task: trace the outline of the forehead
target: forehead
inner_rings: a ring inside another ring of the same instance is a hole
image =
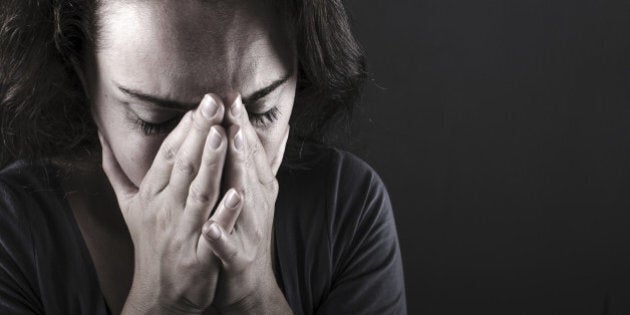
[[[218,1],[214,2],[193,0],[161,1],[107,1],[99,11],[99,41],[96,53],[99,71],[117,83],[132,88],[183,101],[196,102],[204,93],[211,92],[222,94],[234,92],[246,93],[281,77],[292,68],[294,51],[287,32],[273,8],[267,1]]]

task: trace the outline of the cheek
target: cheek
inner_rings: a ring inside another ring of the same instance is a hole
[[[137,186],[139,186],[151,165],[154,158],[164,137],[147,137],[136,130],[128,120],[125,113],[114,105],[100,106],[98,104],[94,106],[95,120],[101,133],[109,143],[113,153],[122,169],[129,179]]]
[[[269,134],[265,133],[258,132],[258,137],[263,147],[267,157],[270,162],[270,164],[278,150],[279,145],[278,144],[274,137],[270,137]]]
[[[149,169],[156,154],[159,148],[160,143],[156,143],[156,141],[150,140],[146,137],[140,136],[130,136],[127,134],[120,134],[116,133],[111,135],[112,150],[118,161],[121,167],[127,176],[135,185],[139,187],[144,177]]]
[[[291,115],[293,104],[294,93],[292,90],[291,93],[286,93],[282,100],[280,108],[281,114],[278,119],[269,129],[261,130],[256,130],[259,139],[265,150],[268,159],[271,164],[280,150],[283,144],[284,136],[289,126],[289,119]]]

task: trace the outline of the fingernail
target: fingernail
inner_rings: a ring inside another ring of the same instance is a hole
[[[243,147],[243,139],[242,132],[240,129],[236,134],[234,138],[234,144],[237,150],[241,150]]]
[[[239,117],[239,116],[241,113],[243,105],[242,104],[242,100],[240,95],[239,95],[234,102],[231,107],[231,112],[234,117]]]
[[[206,234],[210,239],[215,240],[219,239],[221,236],[221,232],[216,225],[216,223],[212,223],[207,230]]]
[[[231,190],[229,195],[226,200],[225,203],[226,208],[232,209],[236,207],[240,202],[240,197],[238,193],[236,191],[232,190]]]
[[[201,112],[204,117],[208,119],[212,118],[217,112],[218,110],[218,105],[213,97],[207,94],[203,97],[202,104]]]

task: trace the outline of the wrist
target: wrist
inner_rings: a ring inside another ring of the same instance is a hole
[[[138,285],[134,282],[123,308],[121,314],[126,315],[150,314],[153,315],[193,315],[202,314],[203,310],[193,307],[185,300],[180,303],[165,303],[165,299],[159,297],[159,293],[151,290],[143,290],[142,287],[147,287]]]
[[[197,315],[202,314],[202,311],[196,311],[192,312],[179,308],[166,305],[158,304],[148,304],[128,299],[124,305],[121,314],[124,315],[137,315],[141,314],[160,315]]]
[[[154,306],[157,301],[149,291],[141,289],[142,285],[140,285],[141,281],[134,279],[126,300],[123,307],[121,314],[127,315],[136,314],[156,314],[156,309]]]
[[[234,303],[219,308],[218,310],[220,314],[293,314],[288,304],[284,295],[277,284],[275,277],[265,277],[266,280],[260,280],[256,286],[254,286],[250,293],[244,296]]]

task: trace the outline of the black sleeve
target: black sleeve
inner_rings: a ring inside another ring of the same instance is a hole
[[[337,207],[331,218],[330,233],[331,251],[334,258],[331,290],[317,310],[317,314],[407,314],[403,270],[400,250],[391,203],[385,186],[379,176],[364,162],[351,155],[343,158],[337,171],[337,195],[332,197]]]
[[[38,297],[37,290],[35,256],[33,249],[30,227],[23,212],[27,209],[19,208],[19,201],[14,192],[0,180],[0,314],[41,314],[41,304]]]

